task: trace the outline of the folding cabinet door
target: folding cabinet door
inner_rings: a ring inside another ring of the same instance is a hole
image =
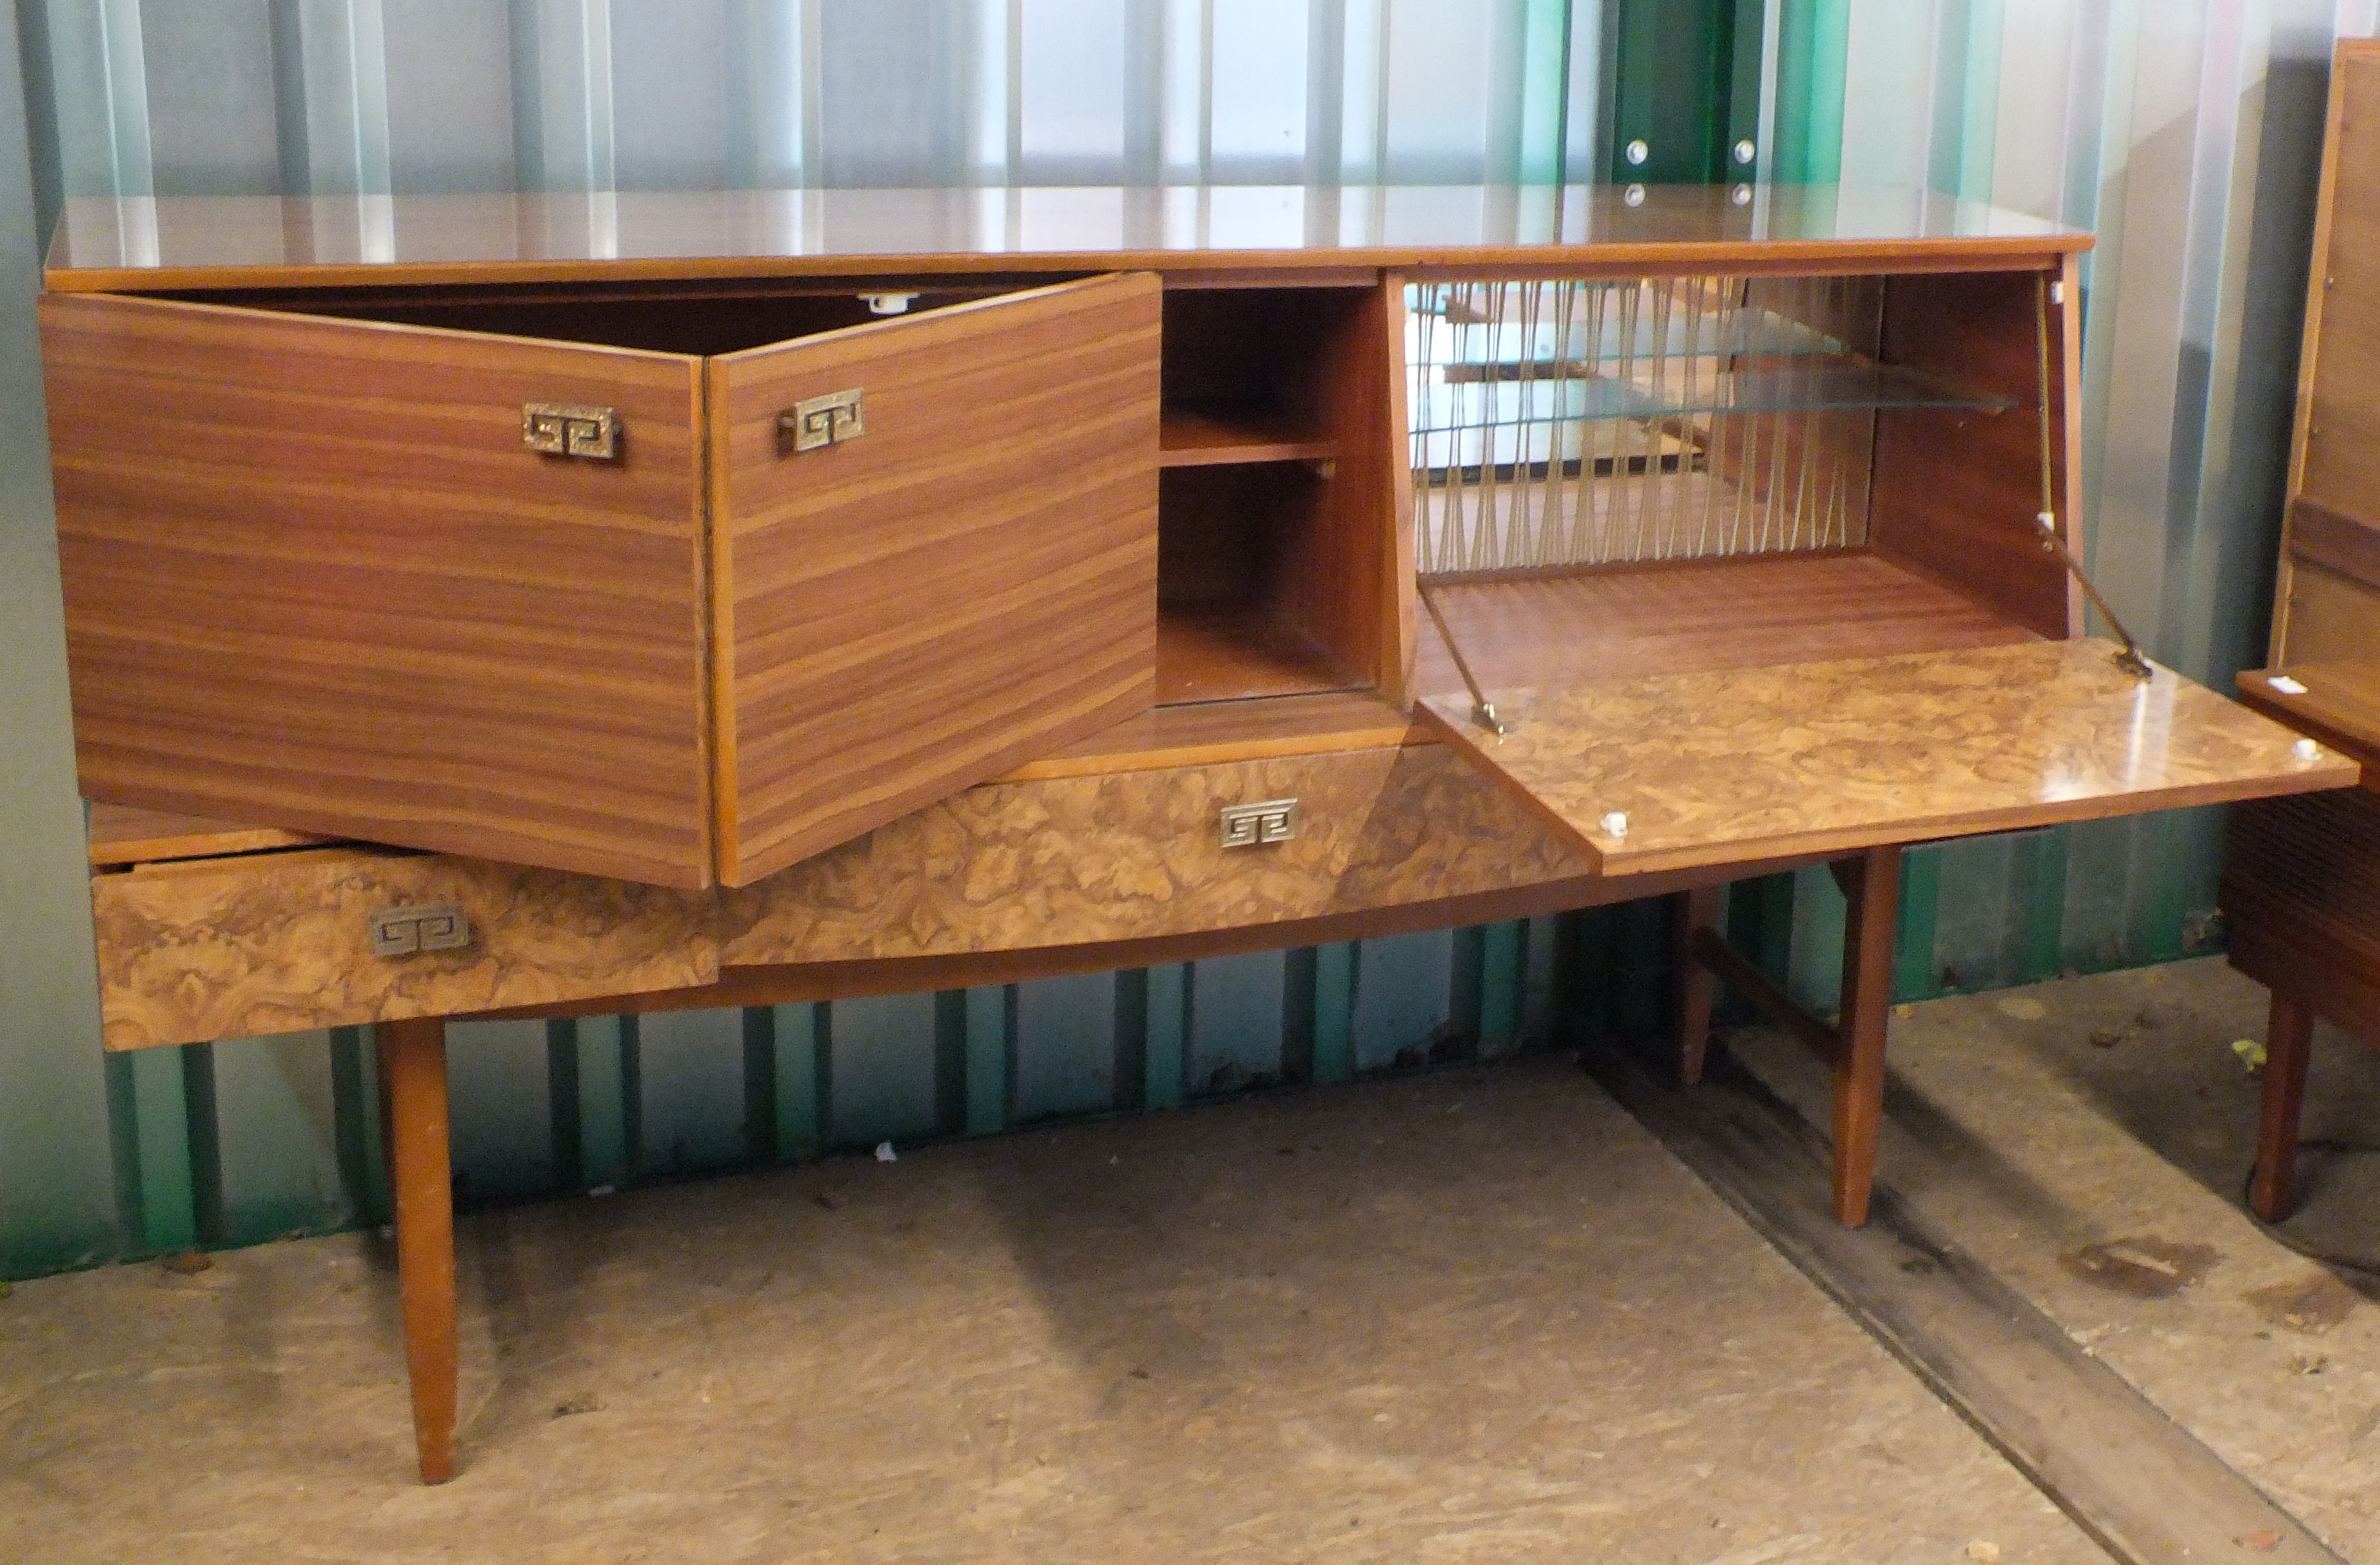
[[[703,710],[698,358],[126,297],[48,296],[42,306],[79,766],[85,794],[100,800],[690,888],[710,883]]]
[[[1148,708],[1154,689],[1160,307],[1157,279],[1133,274],[1092,279],[860,326],[710,361],[714,683],[720,880],[747,883]]]

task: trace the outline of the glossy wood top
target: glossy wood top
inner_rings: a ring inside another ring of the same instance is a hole
[[[1704,671],[1489,694],[1512,731],[1500,739],[1472,722],[1467,698],[1430,697],[1422,709],[1451,738],[1616,875],[1837,851],[2350,785],[2359,778],[2356,761],[2310,744],[2302,755],[2291,732],[2162,668],[2147,685],[2115,668],[2111,643],[2083,638],[1772,667]]]
[[[46,285],[60,291],[139,291],[215,287],[803,275],[888,271],[959,272],[1535,264],[1588,246],[1603,267],[1811,264],[1849,271],[1893,269],[1927,257],[1982,267],[2032,264],[2090,246],[2090,237],[2015,213],[1916,188],[1825,186],[1639,187],[1638,205],[1619,187],[1211,187],[927,188],[327,197],[80,198],[67,201],[52,244]]]
[[[2380,763],[2380,668],[2346,663],[2307,662],[2277,668],[2242,672],[2238,677],[2239,693],[2247,704],[2301,733],[2305,733],[2371,763]]]

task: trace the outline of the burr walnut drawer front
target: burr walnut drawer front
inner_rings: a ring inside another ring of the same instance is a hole
[[[724,893],[721,961],[729,966],[941,955],[1158,938],[1299,920],[1521,888],[1589,874],[1588,865],[1445,746],[1417,746],[990,784],[922,810],[750,888]],[[1275,805],[1234,834],[1255,840],[1226,846],[1224,814],[1254,805]]]
[[[662,989],[710,982],[719,972],[710,899],[627,882],[443,855],[400,855],[368,849],[335,847],[297,852],[183,860],[94,876],[93,895],[106,1047],[121,1049]]]
[[[536,1006],[710,984],[725,966],[936,956],[1191,935],[1504,892],[1586,876],[1585,862],[1444,746],[1421,746],[980,785],[738,892],[688,892],[473,859],[340,846],[157,862],[93,877],[107,1046],[130,1049],[407,1017]],[[1225,845],[1226,813],[1247,815],[1244,845]]]

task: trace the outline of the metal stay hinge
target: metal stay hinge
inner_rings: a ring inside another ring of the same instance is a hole
[[[1473,702],[1472,718],[1479,726],[1499,736],[1507,735],[1511,728],[1500,716],[1475,676],[1454,636],[1427,585],[1419,584],[1416,590],[1451,656]]]
[[[616,460],[619,455],[620,421],[612,407],[529,402],[522,406],[523,445],[541,454],[603,461]]]
[[[2046,277],[2036,279],[2037,393],[2040,502],[2035,522],[2044,550],[2055,555],[2123,644],[2112,660],[2124,673],[2144,683],[2153,680],[2155,672],[2135,640],[2078,562],[2059,532],[2056,503],[2057,449],[2053,426],[2049,306],[2054,285]]]
[[[371,955],[385,958],[464,948],[471,944],[472,931],[468,912],[459,902],[446,902],[384,908],[369,915],[369,940]]]
[[[851,440],[865,433],[863,391],[856,387],[801,401],[777,416],[779,455],[813,450]]]

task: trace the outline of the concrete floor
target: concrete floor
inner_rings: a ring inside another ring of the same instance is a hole
[[[2286,1249],[2248,1216],[2242,1196],[2252,1157],[2260,1086],[2233,1044],[2264,1037],[2267,993],[2216,958],[1904,1007],[1893,1021],[1880,1179],[2350,1560],[2380,1560],[2380,1279],[2326,1271]],[[2301,1207],[2279,1231],[2302,1244],[2380,1265],[2380,1155],[2307,1152],[2300,1164]],[[2320,1027],[2302,1135],[2380,1147],[2380,1052]],[[1823,1125],[1825,1073],[1790,1040],[1764,1027],[1727,1035],[1738,1057]]]
[[[226,1254],[195,1276],[131,1267],[21,1284],[0,1306],[0,1559],[730,1561],[1219,1559],[1269,1560],[2096,1561],[2097,1548],[1572,1068],[1544,1061],[1236,1104],[465,1219],[464,1473],[437,1490],[415,1486],[385,1246],[361,1235]],[[2351,1558],[2380,1559],[2380,1314],[2271,1242],[2233,1209],[2254,1092],[2228,1041],[2260,1030],[2261,993],[2207,964],[1937,1003],[1897,1020],[1886,1177]],[[2319,1165],[2303,1228],[2338,1248],[2380,1252],[2372,1159]],[[2380,1058],[2325,1039],[2308,1134],[2359,1134],[2380,1104]],[[1813,1078],[1763,1033],[1733,1045],[1791,1096]]]

